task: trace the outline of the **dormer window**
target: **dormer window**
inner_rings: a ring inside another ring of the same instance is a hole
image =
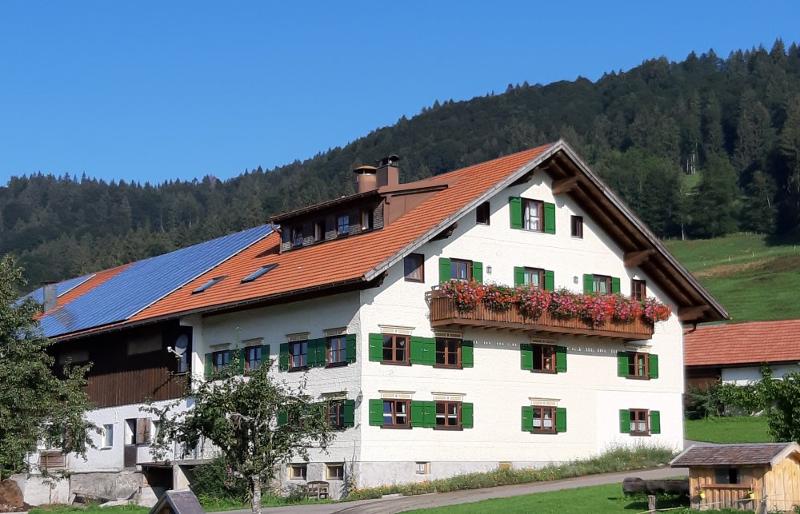
[[[349,234],[349,229],[350,225],[349,220],[349,215],[339,215],[337,218],[337,235],[345,235]]]
[[[324,220],[319,220],[314,223],[314,241],[317,242],[324,240],[325,236],[325,225]]]
[[[293,246],[303,246],[303,234],[302,227],[293,227],[292,230],[292,236],[291,240]]]
[[[361,230],[364,231],[372,229],[373,220],[372,211],[368,210],[361,210]]]

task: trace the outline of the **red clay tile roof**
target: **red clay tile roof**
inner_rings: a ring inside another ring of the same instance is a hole
[[[785,443],[726,444],[718,445],[694,445],[687,449],[670,462],[671,467],[708,466],[764,465],[772,463],[773,459],[790,447],[797,449],[795,443]]]
[[[769,362],[800,361],[800,319],[780,321],[755,322],[706,326],[702,326],[685,334],[685,366],[706,366],[736,364],[747,364]]]
[[[301,249],[278,253],[279,235],[273,234],[144,310],[128,321],[135,321],[187,312],[289,293],[319,287],[362,280],[365,274],[396,254],[494,186],[549,149],[549,144],[458,170],[416,183],[420,186],[446,181],[447,187],[382,229]],[[277,264],[277,267],[253,282],[242,284],[240,280],[258,268],[268,264]],[[228,277],[201,294],[191,294],[192,290],[213,277],[223,275]]]

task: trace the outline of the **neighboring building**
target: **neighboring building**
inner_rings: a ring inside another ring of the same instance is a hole
[[[685,358],[687,387],[705,387],[714,383],[725,383],[741,385],[756,382],[762,378],[761,369],[763,365],[769,365],[774,377],[779,378],[790,372],[800,372],[800,320],[785,320],[702,326],[685,333]]]
[[[358,487],[425,480],[508,465],[520,468],[587,457],[613,446],[647,444],[683,447],[683,324],[722,320],[728,315],[631,212],[562,141],[416,182],[400,184],[396,156],[356,170],[358,193],[275,217],[270,225],[220,240],[215,258],[196,263],[197,251],[154,258],[171,264],[142,267],[137,263],[92,277],[57,299],[59,304],[44,315],[43,326],[56,341],[57,359],[89,359],[101,370],[90,381],[90,395],[99,406],[89,417],[119,435],[97,442],[108,449],[91,451],[87,463],[68,457],[69,469],[86,472],[143,469],[156,481],[170,476],[161,464],[151,462],[146,444],[155,428],[137,410],[147,395],[166,400],[178,394],[173,384],[227,363],[233,352],[241,352],[249,366],[276,359],[276,372],[293,381],[307,373],[310,392],[330,405],[331,420],[342,430],[326,453],[312,450],[309,463],[292,462],[280,474],[285,485],[325,479],[336,497],[347,481]],[[452,278],[654,298],[671,307],[672,316],[654,326],[637,319],[628,323],[606,322],[599,326],[545,316],[532,323],[513,310],[501,315],[481,309],[464,316],[437,287]],[[175,450],[178,464],[193,465],[208,455]],[[193,270],[177,273],[188,259]]]
[[[800,504],[800,446],[796,443],[763,443],[759,444],[738,444],[691,446],[670,462],[671,466],[689,468],[691,507],[702,510],[713,509],[750,510],[760,512],[793,512],[795,507]]]

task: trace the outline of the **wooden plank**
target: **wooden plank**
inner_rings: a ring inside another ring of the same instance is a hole
[[[624,265],[629,268],[638,266],[647,261],[650,257],[655,255],[656,252],[655,249],[648,249],[644,250],[630,252],[626,252],[624,255]]]
[[[552,184],[552,193],[555,195],[567,193],[573,190],[579,185],[580,181],[580,176],[577,175],[553,181]]]

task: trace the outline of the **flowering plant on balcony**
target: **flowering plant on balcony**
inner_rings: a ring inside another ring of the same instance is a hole
[[[504,312],[509,310],[517,301],[517,293],[514,288],[500,285],[479,285],[483,290],[482,302],[491,310],[497,312]]]
[[[659,302],[653,298],[647,298],[642,303],[642,316],[644,320],[650,323],[654,323],[660,321],[664,321],[668,319],[671,313],[671,311],[669,307]]]
[[[573,293],[566,289],[560,289],[551,293],[551,301],[549,305],[549,311],[554,317],[568,319],[580,317],[583,310],[583,298]]]
[[[520,313],[526,318],[534,320],[538,319],[550,306],[552,296],[550,292],[539,288],[531,287],[520,287],[515,290],[517,296],[516,300]]]
[[[483,297],[486,289],[484,285],[473,281],[451,280],[442,284],[441,289],[446,296],[454,300],[456,308],[459,312],[469,312],[475,309],[478,303]]]

